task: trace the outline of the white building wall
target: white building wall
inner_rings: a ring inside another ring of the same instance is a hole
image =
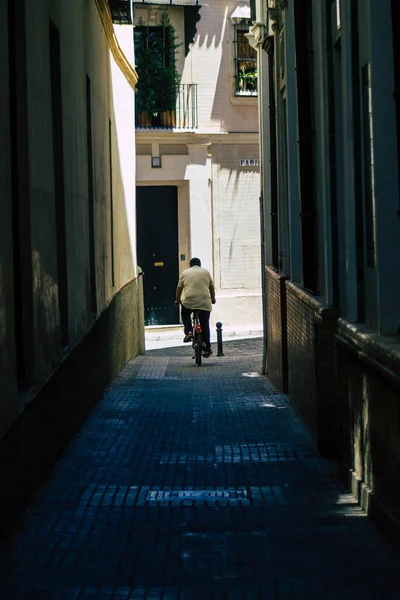
[[[215,282],[219,291],[220,302],[215,308],[215,319],[223,322],[227,325],[238,325],[238,317],[248,323],[261,323],[261,307],[259,301],[259,292],[261,285],[259,203],[259,172],[253,167],[239,167],[239,160],[243,157],[258,157],[258,147],[250,145],[221,145],[213,147],[213,191],[214,223],[214,268]]]
[[[185,178],[189,179],[189,206],[191,242],[190,247],[190,255],[201,257],[202,265],[211,271],[212,269],[212,218],[211,205],[210,182],[211,172],[210,168],[211,162],[208,156],[208,143],[203,145],[189,144],[189,150],[188,163],[186,169]]]
[[[182,56],[183,48],[179,49],[178,70],[182,67],[182,83],[197,83],[199,128],[192,131],[138,130],[136,135],[137,147],[137,185],[178,185],[179,235],[179,254],[185,255],[186,259],[178,262],[180,271],[187,268],[190,256],[199,256],[204,266],[210,269],[216,284],[217,302],[212,311],[212,323],[219,320],[230,326],[261,326],[261,278],[259,205],[260,175],[258,166],[242,168],[239,164],[239,158],[258,159],[258,109],[256,97],[234,97],[234,62],[233,25],[229,18],[237,6],[248,2],[211,0],[200,8],[196,36],[186,57]],[[183,8],[167,7],[179,41],[183,41]],[[134,4],[134,19],[147,18],[157,10],[159,14],[166,9],[165,5],[149,8]],[[151,169],[151,158],[160,148],[162,169]],[[162,155],[162,148],[168,146],[169,154]],[[174,155],[171,150],[173,145],[179,148]],[[138,88],[140,94],[140,71]]]
[[[116,244],[115,268],[116,284],[118,288],[123,286],[137,276],[136,237],[135,171],[132,167],[132,156],[135,156],[135,138],[132,134],[135,128],[134,117],[134,96],[120,68],[110,56],[111,75],[110,98],[113,127],[113,157],[114,163],[113,172],[114,218],[114,240]],[[133,61],[133,41],[132,28],[121,25],[114,25],[114,30],[121,48],[128,60]]]

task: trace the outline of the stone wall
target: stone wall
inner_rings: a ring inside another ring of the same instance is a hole
[[[325,454],[330,453],[332,433],[331,428],[334,395],[333,386],[334,382],[333,373],[333,336],[336,326],[337,314],[335,310],[326,308],[323,304],[288,280],[286,286],[287,310],[288,382],[289,397],[303,420],[316,437],[319,450]]]
[[[336,457],[339,463],[342,476],[369,515],[375,519],[397,543],[400,543],[400,340],[396,338],[382,338],[361,327],[356,327],[340,319],[335,341],[336,417],[335,421],[336,435]]]

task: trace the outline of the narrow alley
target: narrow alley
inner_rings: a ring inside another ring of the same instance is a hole
[[[46,484],[36,494],[24,515],[1,541],[0,599],[109,600],[217,600],[296,600],[397,599],[399,595],[400,558],[337,479],[335,465],[320,457],[288,401],[260,372],[262,357],[262,338],[227,341],[223,356],[213,355],[200,369],[194,365],[188,346],[152,350],[129,361],[116,378],[56,466]]]

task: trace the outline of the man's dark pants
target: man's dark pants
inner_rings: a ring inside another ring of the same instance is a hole
[[[200,323],[203,335],[203,339],[207,350],[209,350],[211,346],[210,341],[210,326],[209,328],[210,311],[202,310],[198,309],[197,311],[199,316]],[[181,313],[182,319],[184,326],[185,335],[192,331],[192,324],[191,315],[194,309],[185,308],[182,304]]]

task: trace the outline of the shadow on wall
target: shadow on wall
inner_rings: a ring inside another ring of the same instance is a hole
[[[196,35],[197,31],[197,23],[201,20],[201,16],[200,11],[202,7],[200,6],[184,6],[184,28],[185,26],[184,36],[185,40],[184,45],[185,53],[185,57],[187,57],[190,51],[190,46],[195,40]]]
[[[214,37],[213,40],[207,40],[207,48],[212,45],[211,41],[213,41],[215,47],[221,46],[221,51],[217,79],[216,77],[213,103],[211,113],[211,120],[220,120],[222,129],[223,129],[224,119],[224,112],[223,108],[226,102],[229,102],[230,98],[230,86],[231,82],[228,73],[224,74],[223,63],[224,59],[223,54],[229,47],[227,43],[228,31],[227,10],[226,8],[221,24],[219,37]],[[201,48],[201,38],[199,44]]]
[[[221,171],[225,170],[229,170],[226,185],[221,196],[231,199],[229,210],[230,221],[233,223],[233,227],[229,235],[229,261],[232,262],[234,257],[234,247],[236,240],[237,231],[243,220],[243,215],[246,214],[248,199],[248,195],[244,193],[239,193],[239,186],[241,178],[245,172],[251,172],[258,175],[258,171],[251,167],[239,170],[239,166],[237,169],[221,169]]]
[[[238,162],[236,169],[223,166],[219,169],[218,182],[219,186],[222,179],[224,183],[218,194],[224,199],[223,206],[218,205],[218,210],[224,210],[228,213],[222,216],[223,221],[230,224],[231,229],[229,232],[230,248],[229,255],[231,260],[233,255],[233,248],[236,238],[237,231],[243,224],[243,216],[248,211],[249,197],[253,187],[253,181],[250,181],[247,188],[243,189],[246,182],[244,178],[247,173],[259,178],[259,170],[251,166],[240,167]],[[256,213],[257,232],[259,228],[259,206],[257,197],[257,215]],[[244,146],[244,152],[253,152],[252,148]],[[215,162],[219,163],[222,158],[217,156]]]
[[[221,26],[219,30],[211,35],[209,34],[206,23],[207,19],[215,21],[215,18],[212,6],[204,6],[203,9],[204,14],[200,15],[204,20],[204,29],[200,31],[196,38],[199,48],[205,47],[206,48],[217,47],[224,42],[225,38],[226,25],[228,13],[228,7],[225,7],[224,14],[221,21]],[[208,16],[206,11],[210,11],[210,17]],[[219,2],[222,4],[222,0],[216,0]]]

